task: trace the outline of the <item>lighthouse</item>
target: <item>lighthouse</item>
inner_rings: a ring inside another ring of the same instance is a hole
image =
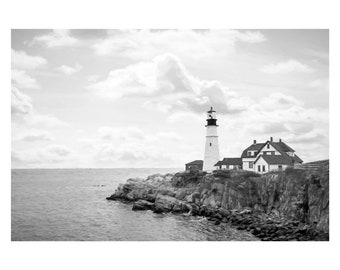
[[[203,170],[206,171],[210,171],[214,170],[214,166],[219,160],[219,149],[218,140],[217,129],[218,125],[215,123],[217,122],[216,115],[216,111],[211,107],[209,111],[207,113],[207,120],[206,118],[207,123],[205,127],[206,127],[206,135],[205,152],[203,166]]]

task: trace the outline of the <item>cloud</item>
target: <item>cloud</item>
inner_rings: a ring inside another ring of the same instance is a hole
[[[115,31],[109,32],[107,37],[98,40],[93,46],[95,53],[99,55],[112,55],[122,57],[126,57],[139,60],[148,60],[160,54],[171,53],[178,55],[182,58],[199,59],[209,56],[225,56],[234,51],[234,46],[236,42],[256,43],[262,42],[266,40],[265,36],[260,31],[213,30],[203,30],[199,31],[195,30],[130,30],[126,31]]]
[[[12,69],[11,74],[11,78],[13,85],[19,88],[34,89],[39,89],[40,87],[37,82],[36,79],[27,74],[25,71],[21,70]]]
[[[291,146],[302,159],[308,161],[327,158],[328,154],[329,120],[329,116],[328,109],[320,108],[316,109],[306,107],[302,102],[291,96],[280,93],[274,93],[264,98],[260,98],[251,104],[248,109],[235,117],[230,117],[226,118],[218,116],[220,136],[221,144],[227,146],[228,152],[228,156],[233,155],[237,156],[241,154],[241,151],[249,145],[252,139],[256,139],[259,143],[267,140],[272,136],[276,141],[280,138]]]
[[[30,97],[20,92],[16,87],[12,87],[11,92],[11,111],[12,115],[21,115],[19,116],[30,114],[34,111],[33,110],[32,101]]]
[[[67,161],[72,158],[73,151],[69,148],[65,146],[61,145],[49,145],[41,149],[31,149],[19,151],[17,150],[12,150],[12,162],[19,166],[29,166],[33,165],[35,166],[44,167],[48,166],[55,167],[56,163],[59,164]]]
[[[131,65],[123,69],[118,69],[111,71],[106,79],[90,85],[89,88],[97,95],[104,98],[118,99],[124,97],[143,97],[149,99],[145,102],[145,106],[149,108],[159,108],[164,111],[176,111],[181,110],[199,113],[205,112],[207,108],[213,105],[220,113],[235,113],[243,111],[246,107],[248,103],[248,99],[238,97],[237,94],[229,90],[217,81],[212,81],[202,80],[192,75],[175,55],[169,54],[166,54],[155,57],[151,62],[142,62]]]
[[[38,126],[51,127],[68,127],[71,125],[70,124],[66,122],[61,120],[55,116],[50,114],[41,114],[35,111],[34,112],[34,113],[27,116],[25,119],[26,124],[30,125],[31,126],[35,126],[40,127]]]
[[[99,128],[99,130],[100,138],[104,140],[110,140],[127,141],[133,139],[145,140],[146,136],[144,132],[140,129],[136,127],[115,128],[106,126]]]
[[[83,67],[79,64],[78,63],[74,66],[76,67],[66,66],[68,65],[63,65],[57,68],[57,70],[69,76],[74,74],[80,71]]]
[[[97,82],[99,80],[100,76],[98,75],[91,75],[89,76],[88,77],[88,82],[93,83],[93,82]]]
[[[48,34],[40,36],[35,37],[33,40],[33,44],[35,43],[44,45],[50,48],[58,47],[62,47],[73,46],[80,44],[79,43],[78,39],[75,38],[70,35],[70,30],[63,29],[59,29],[57,30],[53,30]]]
[[[151,167],[149,166],[171,167],[176,166],[181,158],[175,149],[181,148],[182,137],[173,131],[161,131],[154,133],[145,131],[137,127],[113,127],[105,126],[98,129],[98,135],[95,139],[86,138],[82,138],[78,140],[88,155],[91,155],[95,163],[100,166],[129,167]]]
[[[287,95],[280,93],[273,93],[269,95],[262,98],[261,98],[260,102],[256,103],[253,104],[252,107],[261,110],[265,109],[267,111],[275,111],[280,109],[284,109],[291,108],[295,106],[302,106],[303,104],[298,100],[295,97]]]
[[[20,92],[17,88],[12,86],[11,91],[11,106],[12,120],[19,122],[24,125],[33,126],[44,126],[49,127],[64,126],[68,126],[69,124],[63,121],[52,115],[42,114],[36,111],[32,103],[32,99],[27,95]]]
[[[297,73],[311,73],[315,71],[310,67],[296,60],[292,59],[289,60],[284,62],[280,62],[276,64],[273,64],[265,66],[260,70],[263,72],[269,74],[278,74]]]
[[[53,139],[53,138],[50,134],[50,133],[44,130],[34,129],[26,129],[28,130],[24,130],[21,134],[16,135],[16,138],[13,140],[20,141],[30,142],[43,141],[52,141]]]
[[[27,52],[21,51],[16,51],[12,49],[11,52],[11,62],[12,68],[17,69],[31,70],[34,69],[41,67],[47,64],[47,60],[45,58],[38,56],[31,56],[26,53]]]

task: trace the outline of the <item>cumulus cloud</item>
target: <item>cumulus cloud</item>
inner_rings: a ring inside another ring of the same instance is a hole
[[[63,65],[57,68],[57,70],[69,76],[74,74],[80,71],[83,67],[79,64],[78,63],[73,67],[67,65]]]
[[[284,62],[280,62],[276,64],[272,64],[262,67],[261,71],[268,74],[278,74],[297,73],[311,73],[315,71],[310,67],[296,60],[292,59],[289,60]]]
[[[123,97],[137,96],[138,97],[147,97],[148,101],[144,103],[146,107],[159,108],[164,111],[170,111],[183,110],[201,113],[212,105],[221,113],[233,113],[243,111],[248,103],[248,99],[239,97],[233,92],[229,90],[217,81],[212,81],[202,80],[192,75],[175,55],[169,54],[165,54],[155,57],[151,62],[142,62],[131,65],[123,69],[119,69],[111,71],[106,79],[90,85],[89,87],[96,94],[104,98],[108,98],[117,99]]]
[[[11,62],[12,68],[17,69],[31,70],[34,69],[41,67],[47,64],[47,60],[45,58],[38,56],[32,56],[23,51],[16,51],[12,49],[11,52]]]
[[[12,69],[11,73],[11,77],[12,83],[13,85],[19,88],[34,89],[39,89],[40,87],[35,78],[32,77],[25,72],[27,71],[21,70]]]
[[[232,152],[236,156],[252,142],[252,139],[257,139],[259,142],[267,140],[272,136],[276,141],[280,138],[296,150],[298,155],[306,161],[321,159],[327,157],[328,153],[328,135],[329,120],[328,109],[318,109],[306,107],[302,102],[291,96],[280,93],[274,93],[264,98],[255,101],[250,105],[246,111],[234,118],[227,118],[219,117],[220,125],[221,142],[228,146],[228,153]],[[234,143],[234,137],[238,137],[237,142]]]
[[[16,87],[12,86],[11,91],[11,106],[12,120],[20,122],[24,125],[33,126],[44,126],[48,127],[63,126],[67,126],[69,125],[65,122],[52,115],[42,114],[36,111],[32,103],[32,99],[27,95],[18,90]]]
[[[107,37],[99,40],[93,46],[95,53],[99,55],[111,55],[122,56],[140,60],[148,60],[160,54],[171,53],[178,55],[185,58],[198,59],[209,56],[225,56],[234,51],[234,46],[236,42],[258,43],[266,40],[265,36],[260,31],[213,30],[203,30],[199,31],[195,30],[130,30],[126,31],[117,31],[109,32]]]
[[[33,43],[42,44],[48,47],[52,48],[56,47],[73,46],[77,45],[80,42],[75,37],[71,36],[70,31],[71,30],[61,29],[56,29],[45,35],[39,36],[38,36],[33,39]]]
[[[31,114],[33,110],[32,101],[30,97],[20,92],[16,87],[12,87],[11,90],[11,109],[12,115],[24,115]]]

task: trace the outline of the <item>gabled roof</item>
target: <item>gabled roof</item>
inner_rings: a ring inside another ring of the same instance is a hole
[[[302,159],[295,154],[293,158],[295,163],[301,163],[304,161]]]
[[[264,147],[265,143],[256,143],[258,144],[253,144],[251,145],[242,152],[241,158],[246,158],[247,156],[247,151],[258,151],[263,148],[263,145]]]
[[[289,165],[293,164],[293,158],[292,158],[287,155],[261,155],[255,160],[254,164],[256,164],[256,163],[261,157],[269,164],[277,165],[278,164]]]
[[[269,142],[276,148],[280,148],[282,151],[287,152],[295,152],[295,150],[290,147],[285,143],[281,141],[282,142]]]
[[[203,164],[203,160],[196,160],[191,162],[190,162],[185,165],[202,165]]]
[[[277,165],[278,164],[287,165],[291,165],[295,163],[300,163],[304,162],[296,155],[294,157],[288,156],[285,152],[284,155],[261,155],[254,161],[254,165],[262,156],[264,160],[269,164]]]
[[[242,158],[225,158],[221,161],[219,161],[213,166],[229,165],[240,165],[241,167],[242,163]]]
[[[295,152],[295,150],[290,147],[285,143],[281,141],[282,142],[277,142],[267,141],[264,143],[260,143],[254,144],[250,146],[244,150],[241,156],[243,158],[250,157],[246,155],[248,151],[255,151],[260,152],[267,144],[268,143],[274,147],[276,149],[283,155],[287,155],[286,152]]]

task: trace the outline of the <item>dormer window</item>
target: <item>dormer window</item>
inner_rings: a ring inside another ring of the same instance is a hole
[[[250,151],[248,151],[247,155],[250,156],[252,156],[252,152]]]

